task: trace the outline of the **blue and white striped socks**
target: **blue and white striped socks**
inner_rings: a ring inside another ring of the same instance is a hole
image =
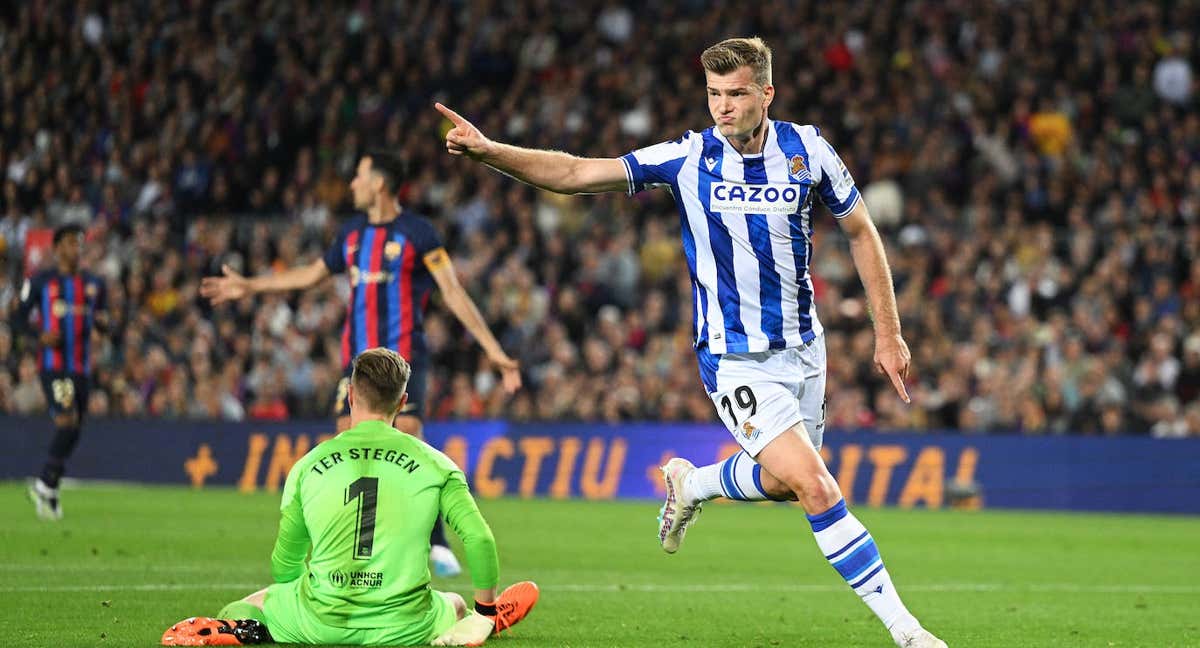
[[[831,564],[893,634],[912,631],[920,627],[918,622],[903,605],[892,583],[873,538],[859,520],[849,512],[843,499],[824,513],[807,516],[820,549]]]
[[[723,461],[696,468],[684,488],[695,501],[706,501],[719,497],[743,501],[761,501],[771,499],[763,489],[761,481],[761,466],[744,451],[740,451]]]

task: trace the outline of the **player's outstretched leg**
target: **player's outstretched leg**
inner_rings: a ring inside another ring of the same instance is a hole
[[[696,468],[688,477],[685,490],[697,501],[706,501],[720,497],[740,501],[775,501],[795,499],[794,495],[786,486],[763,471],[761,467],[746,451],[742,450],[719,462]]]
[[[669,554],[677,551],[684,537],[687,527],[696,519],[704,502],[720,497],[742,501],[786,500],[794,497],[789,489],[768,474],[743,450],[720,462],[699,467],[682,458],[674,458],[662,467],[667,494],[659,515],[660,531],[660,543]]]
[[[891,634],[897,645],[906,648],[946,648],[946,644],[924,629],[903,604],[886,569],[875,541],[862,523],[847,508],[843,498],[824,513],[807,516],[820,549],[830,563],[879,618]]]
[[[839,487],[810,441],[803,424],[797,424],[769,442],[757,456],[764,469],[793,491],[804,508],[818,546],[831,565],[880,620],[898,645],[907,648],[945,648],[945,644],[923,629],[918,621],[903,604],[893,584],[874,539],[864,526],[847,508]]]
[[[161,644],[167,646],[235,646],[260,644],[274,642],[266,626],[257,620],[237,620],[217,619],[206,617],[191,617],[174,624],[163,633]]]

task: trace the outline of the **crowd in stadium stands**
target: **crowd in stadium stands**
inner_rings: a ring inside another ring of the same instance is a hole
[[[436,99],[455,107],[489,134],[512,143],[610,157],[710,125],[698,55],[705,46],[727,36],[761,34],[774,49],[775,118],[818,125],[846,160],[885,239],[914,368],[906,407],[873,368],[873,337],[859,280],[836,221],[819,208],[813,272],[829,353],[828,423],[831,427],[1062,434],[1200,435],[1200,114],[1197,87],[1199,3],[1166,1],[763,3],[505,2],[133,1],[10,3],[0,12],[0,316],[5,321],[24,277],[26,233],[71,222],[87,228],[86,266],[107,279],[113,326],[97,338],[89,416],[236,420],[329,417],[340,371],[339,342],[348,284],[340,277],[313,290],[212,309],[197,296],[198,281],[226,263],[253,275],[311,260],[326,248],[349,209],[347,184],[359,154],[370,145],[401,152],[414,163],[400,203],[435,220],[466,285],[507,350],[522,363],[527,387],[510,399],[497,388],[496,375],[435,296],[426,325],[433,358],[428,410],[431,420],[503,417],[515,420],[716,420],[691,353],[692,293],[679,241],[679,218],[667,191],[568,198],[541,192],[445,154]],[[45,408],[31,349],[0,324],[0,412],[30,414]]]

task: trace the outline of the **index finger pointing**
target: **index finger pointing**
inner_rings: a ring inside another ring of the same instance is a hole
[[[906,403],[911,403],[911,400],[908,394],[902,378],[900,376],[898,372],[889,369],[888,374],[894,387],[901,398]]]
[[[466,124],[467,120],[453,110],[439,102],[435,103],[435,107],[438,111],[452,122],[456,126],[460,126]]]

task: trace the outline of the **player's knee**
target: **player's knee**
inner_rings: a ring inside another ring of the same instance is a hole
[[[465,617],[468,611],[467,605],[465,599],[457,593],[451,592],[445,594],[454,605],[455,612],[457,620]]]
[[[809,476],[804,479],[800,489],[797,494],[806,511],[810,513],[817,513],[825,511],[837,504],[842,498],[842,494],[836,481],[826,472]]]
[[[77,416],[72,413],[63,413],[55,416],[53,420],[57,428],[62,429],[75,427],[77,423]]]

